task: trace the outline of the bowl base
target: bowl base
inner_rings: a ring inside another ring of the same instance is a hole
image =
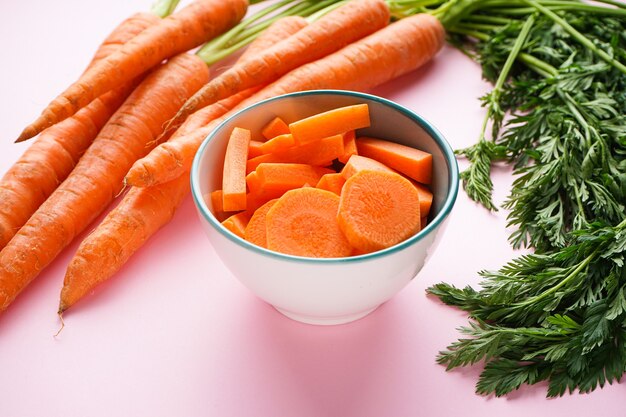
[[[291,319],[302,323],[316,325],[336,325],[349,323],[360,319],[368,315],[377,309],[380,305],[366,311],[348,315],[341,316],[327,317],[308,316],[295,313],[273,306],[278,312]]]

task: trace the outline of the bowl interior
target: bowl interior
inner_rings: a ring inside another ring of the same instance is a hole
[[[429,217],[429,224],[413,238],[425,234],[445,217],[453,205],[458,189],[458,169],[452,149],[440,133],[421,117],[401,106],[388,100],[367,94],[344,91],[315,90],[276,97],[256,104],[242,110],[225,121],[206,139],[195,158],[191,178],[194,197],[199,208],[210,222],[224,233],[237,240],[243,241],[220,225],[213,215],[209,193],[221,187],[221,173],[223,169],[223,162],[229,135],[235,126],[251,130],[253,139],[259,140],[261,128],[278,115],[288,123],[321,112],[347,105],[366,103],[369,107],[371,122],[371,127],[357,130],[357,135],[364,135],[385,139],[420,149],[433,154],[433,181],[430,187],[433,194],[433,202]]]

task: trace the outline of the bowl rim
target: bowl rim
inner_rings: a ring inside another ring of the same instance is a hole
[[[371,94],[347,90],[321,89],[303,91],[285,94],[269,98],[250,105],[240,110],[223,121],[205,138],[195,155],[192,166],[190,177],[192,196],[197,209],[210,225],[225,237],[236,244],[261,255],[293,262],[316,264],[338,264],[367,261],[391,255],[417,243],[436,229],[450,213],[458,195],[459,185],[459,170],[453,149],[444,137],[431,123],[421,116],[405,107],[388,99]],[[388,106],[400,112],[420,125],[431,137],[442,151],[448,166],[448,173],[449,189],[441,210],[427,226],[411,237],[393,246],[375,252],[347,257],[335,258],[316,258],[292,255],[277,252],[255,245],[236,235],[222,225],[213,214],[204,200],[200,186],[199,174],[202,158],[209,143],[226,124],[244,112],[248,112],[266,103],[291,97],[307,96],[309,95],[340,95],[366,99]]]

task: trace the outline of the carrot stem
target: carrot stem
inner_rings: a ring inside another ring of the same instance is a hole
[[[170,15],[177,7],[180,0],[157,0],[152,6],[150,10],[154,15],[164,18]]]

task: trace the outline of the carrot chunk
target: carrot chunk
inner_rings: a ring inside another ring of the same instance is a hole
[[[246,212],[240,212],[232,215],[222,222],[222,225],[233,233],[242,238],[245,238],[245,230],[247,225],[250,218],[249,214]]]
[[[251,140],[249,146],[248,154],[248,158],[253,158],[262,155],[263,153],[261,146],[264,142],[253,140]]]
[[[432,177],[432,155],[428,153],[414,148],[389,141],[367,137],[360,137],[356,139],[358,152],[360,155],[372,158],[402,173],[415,180],[424,184],[430,184]]]
[[[367,104],[358,104],[334,109],[311,116],[294,122],[289,125],[289,129],[297,144],[304,144],[319,140],[323,138],[347,132],[347,131],[370,126],[369,109]]]
[[[390,168],[383,164],[373,159],[369,158],[359,155],[352,155],[348,160],[346,164],[343,168],[341,172],[342,176],[347,180],[358,172],[366,170],[393,172]]]
[[[210,198],[213,210],[216,213],[223,212],[223,191],[221,190],[216,190],[210,193]]]
[[[349,256],[352,252],[352,248],[337,224],[337,212],[339,205],[339,197],[332,192],[310,187],[287,191],[266,214],[266,235],[268,249],[287,254],[310,257],[323,257],[332,258]]]
[[[271,199],[255,210],[246,227],[245,232],[245,239],[250,242],[263,248],[267,248],[266,219],[267,213],[279,199]]]
[[[418,192],[409,180],[394,172],[364,170],[353,175],[346,181],[341,195],[337,218],[339,226],[352,246],[362,253],[367,253],[383,249],[399,243],[418,232],[420,228],[420,206]]]
[[[420,202],[420,212],[422,217],[427,217],[430,211],[432,204],[433,199],[433,195],[431,191],[424,185],[416,182],[411,182],[417,189]]]
[[[343,186],[346,180],[344,178],[341,173],[330,173],[322,176],[318,182],[315,188],[323,189],[334,193],[340,195]]]
[[[269,140],[277,136],[290,133],[288,125],[280,117],[276,117],[271,120],[268,124],[263,127],[261,132],[263,137]]]
[[[294,140],[291,134],[287,133],[276,136],[266,142],[262,143],[260,147],[262,153],[265,154],[271,153],[284,150],[294,145]]]
[[[246,164],[248,153],[249,144],[251,139],[251,133],[249,130],[236,127],[232,132],[227,146],[224,164],[222,189],[223,191],[223,207],[224,211],[237,211],[246,209]]]
[[[304,164],[282,163],[263,163],[258,166],[256,170],[260,184],[258,191],[277,197],[289,190],[301,187],[307,184],[317,184],[322,175],[333,172],[332,170]]]
[[[358,154],[356,142],[356,134],[354,130],[351,130],[343,134],[344,148],[344,153],[340,156],[338,158],[339,161],[345,164],[352,155]]]

